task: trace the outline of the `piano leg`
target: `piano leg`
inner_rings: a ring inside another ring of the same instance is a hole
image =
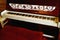
[[[8,21],[6,18],[2,17],[0,17],[0,28],[4,28],[5,25]]]

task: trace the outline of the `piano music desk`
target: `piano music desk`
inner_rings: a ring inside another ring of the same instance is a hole
[[[3,17],[0,16],[0,28],[4,28],[5,24],[8,22],[7,18]]]

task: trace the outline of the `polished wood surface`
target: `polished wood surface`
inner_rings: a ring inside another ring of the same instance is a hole
[[[0,0],[0,12],[4,10],[6,7],[6,0]]]

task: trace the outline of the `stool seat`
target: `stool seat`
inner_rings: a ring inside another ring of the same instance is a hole
[[[0,16],[0,27],[4,28],[4,25],[8,22],[7,18],[3,17]]]

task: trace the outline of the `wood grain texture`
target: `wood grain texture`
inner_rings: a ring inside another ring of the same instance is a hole
[[[6,7],[6,0],[0,0],[0,12],[4,10]]]

